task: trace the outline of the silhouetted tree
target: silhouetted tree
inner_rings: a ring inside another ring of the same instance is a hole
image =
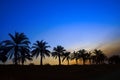
[[[93,53],[89,52],[85,54],[87,55],[86,56],[89,61],[90,65],[92,63],[91,60],[92,60],[91,56],[92,54]]]
[[[86,50],[84,49],[80,50],[79,49],[78,53],[80,56],[81,59],[82,57],[83,63],[84,66],[87,58],[88,58],[88,54]]]
[[[4,51],[6,49],[2,46],[0,46],[0,62],[1,60],[4,64],[7,60],[7,57]]]
[[[66,52],[64,53],[63,54],[63,58],[62,62],[66,59],[68,63],[69,66],[69,60],[71,59],[70,54],[70,52]]]
[[[4,64],[7,60],[7,57],[5,53],[4,52],[4,48],[5,50],[4,45],[3,47],[1,42],[0,45],[0,62],[1,60]]]
[[[32,52],[32,56],[36,56],[36,59],[40,54],[41,59],[40,57],[40,65],[43,65],[43,57],[45,57],[45,55],[49,57],[50,56],[50,52],[47,48],[51,47],[47,45],[48,43],[42,40],[40,41],[35,41],[37,42],[33,44],[32,48],[33,48]]]
[[[75,60],[76,62],[76,64],[78,64],[78,60],[80,57],[80,55],[78,54],[79,53],[74,51],[72,57],[71,55],[71,60]]]
[[[120,56],[118,55],[115,55],[111,56],[108,60],[109,64],[120,64]]]
[[[60,58],[66,50],[64,49],[65,48],[59,45],[58,46],[53,48],[52,56],[56,58],[58,57],[59,63],[60,66],[61,64],[61,58]]]
[[[93,57],[93,58],[96,63],[96,64],[100,64],[104,63],[105,59],[106,59],[106,55],[100,50],[95,49],[93,53],[95,54]]]
[[[7,61],[7,57],[4,55],[1,56],[0,54],[0,58],[3,64],[4,63]]]
[[[91,60],[92,64],[96,64],[96,55],[91,55]]]
[[[10,38],[11,38],[11,40],[6,40],[2,42],[4,44],[4,47],[5,47],[4,52],[9,57],[9,59],[13,58],[16,65],[18,64],[18,57],[21,56],[22,53],[21,52],[22,51],[22,48],[27,49],[29,48],[30,41],[29,40],[24,33],[19,33],[17,32],[15,33],[15,35],[9,34]],[[14,57],[14,58],[13,57]]]
[[[28,49],[26,48],[22,48],[21,52],[21,56],[18,57],[18,62],[19,60],[22,64],[23,65],[24,65],[24,61],[25,62],[28,60],[32,60],[32,56],[31,58],[29,47]]]

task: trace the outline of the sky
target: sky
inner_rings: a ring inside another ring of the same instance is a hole
[[[23,32],[28,36],[32,44],[37,40],[45,40],[51,46],[51,50],[58,45],[61,45],[65,47],[68,51],[72,51],[82,49],[84,48],[88,50],[98,49],[102,49],[107,55],[119,54],[120,52],[120,0],[0,0],[0,41],[4,40],[9,39],[8,33]],[[50,59],[48,59],[52,62],[54,60]],[[45,63],[49,63],[47,59]]]

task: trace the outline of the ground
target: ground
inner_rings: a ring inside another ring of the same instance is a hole
[[[120,80],[120,65],[83,65],[85,66],[79,65],[73,65],[67,66],[63,65],[59,66],[52,66],[48,65],[44,66],[34,65],[27,65],[23,66],[17,65],[19,66],[11,65],[0,65],[0,80]]]

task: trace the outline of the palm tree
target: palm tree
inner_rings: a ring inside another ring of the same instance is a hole
[[[85,61],[86,61],[88,55],[86,50],[84,49],[80,50],[79,49],[78,53],[82,59],[83,61],[83,65],[85,65]]]
[[[90,65],[91,63],[91,59],[92,61],[91,54],[93,53],[89,52],[85,54],[87,55],[86,56],[89,61]]]
[[[95,60],[96,64],[100,64],[104,63],[104,62],[107,57],[104,53],[100,50],[95,49],[93,53],[95,54]]]
[[[16,32],[15,35],[9,34],[9,35],[11,39],[12,40],[6,40],[2,42],[4,44],[5,48],[5,50],[4,50],[6,55],[10,58],[9,59],[13,58],[14,60],[15,65],[19,64],[18,63],[18,57],[22,55],[21,50],[22,52],[22,48],[27,49],[29,48],[30,41],[29,40],[24,33],[20,33]]]
[[[61,58],[60,58],[66,50],[64,49],[65,48],[59,45],[58,46],[53,48],[52,56],[57,58],[58,56],[59,64],[60,66],[61,64]]]
[[[68,62],[68,66],[69,64],[69,60],[71,59],[70,54],[70,52],[66,52],[63,54],[63,58],[62,62],[66,59]]]
[[[76,63],[77,64],[78,64],[78,60],[80,57],[80,55],[78,54],[79,53],[74,51],[72,56],[71,59],[71,60],[75,59]]]
[[[21,56],[18,57],[18,59],[22,64],[23,65],[24,65],[24,61],[25,62],[28,60],[32,61],[31,54],[30,56],[30,51],[31,50],[27,49],[22,48],[21,52]]]
[[[45,57],[45,55],[49,57],[50,56],[50,52],[47,48],[51,47],[46,45],[48,44],[48,43],[42,40],[40,41],[35,41],[37,42],[33,44],[32,48],[33,48],[32,52],[32,56],[36,56],[36,59],[40,54],[41,59],[40,57],[40,65],[43,65],[43,57]]]

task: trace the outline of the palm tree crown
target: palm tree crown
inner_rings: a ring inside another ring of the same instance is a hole
[[[29,47],[30,42],[29,40],[24,33],[19,33],[17,32],[15,33],[15,35],[9,34],[10,37],[11,38],[11,40],[5,40],[5,41],[3,41],[3,43],[5,47],[5,50],[4,50],[6,54],[10,59],[13,58],[14,59],[14,62],[15,64],[18,64],[18,57],[20,57],[22,55],[22,48],[24,48],[24,49],[29,49],[30,47]],[[7,50],[6,52],[5,50]],[[13,58],[14,57],[14,58]]]

